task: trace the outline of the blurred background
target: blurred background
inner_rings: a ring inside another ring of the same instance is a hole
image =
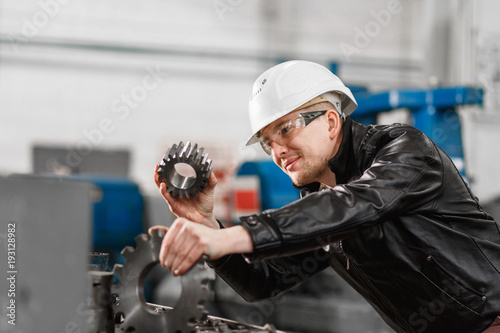
[[[93,0],[0,0],[0,129],[1,223],[17,222],[19,276],[17,288],[19,331],[31,332],[38,319],[56,330],[66,327],[85,295],[86,252],[95,251],[110,253],[110,265],[125,261],[118,252],[126,245],[135,245],[133,238],[153,224],[169,225],[174,220],[153,182],[153,172],[166,150],[174,143],[190,141],[206,148],[219,181],[216,194],[216,216],[227,226],[238,222],[237,216],[277,207],[298,198],[298,194],[257,146],[244,147],[250,131],[246,106],[254,79],[265,70],[285,60],[302,59],[318,62],[332,70],[352,89],[360,107],[352,118],[365,123],[407,122],[422,129],[449,153],[477,196],[492,214],[500,218],[500,176],[497,171],[500,136],[500,2],[492,0],[355,0],[347,1],[249,0],[169,1]],[[244,301],[221,284],[212,312],[222,316],[259,325],[272,322],[280,329],[307,332],[390,332],[365,303],[341,283],[329,288],[319,280],[293,293],[284,301],[254,306],[250,312]],[[146,293],[151,300],[166,303],[176,298],[177,282],[165,272],[152,273]],[[60,294],[62,284],[74,293],[74,299],[62,315],[55,299],[53,307],[44,305],[45,297]],[[55,276],[61,278],[55,290],[42,295],[37,289]],[[313,301],[326,290],[341,301]],[[33,268],[33,253],[40,255],[45,265]],[[8,232],[2,227],[0,241],[4,251]],[[1,316],[0,331],[14,330]],[[8,301],[7,292],[1,290],[2,310]],[[61,322],[50,318],[69,318]]]

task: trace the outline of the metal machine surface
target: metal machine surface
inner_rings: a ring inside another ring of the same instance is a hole
[[[86,306],[88,255],[91,246],[90,233],[92,214],[92,199],[93,185],[87,181],[25,175],[0,178],[0,264],[3,276],[0,280],[0,332],[88,332],[86,323],[88,312]],[[14,278],[9,281],[5,278],[7,274]],[[7,244],[14,244],[13,248],[8,249]],[[7,233],[9,224],[14,227]],[[8,304],[12,304],[11,310],[7,308]],[[7,252],[12,254],[8,260]]]

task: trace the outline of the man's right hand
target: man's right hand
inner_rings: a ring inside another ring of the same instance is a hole
[[[189,220],[212,228],[219,229],[219,225],[213,214],[214,202],[214,191],[217,181],[213,171],[210,174],[208,183],[203,192],[198,193],[195,197],[189,198],[174,198],[171,194],[167,192],[167,187],[165,183],[159,181],[159,175],[157,172],[159,165],[156,165],[154,175],[154,179],[156,184],[167,203],[172,213],[179,218],[185,218]]]

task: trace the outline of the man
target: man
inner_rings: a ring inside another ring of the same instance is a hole
[[[249,301],[275,296],[293,287],[330,266],[367,300],[390,326],[398,332],[500,332],[500,252],[500,232],[497,224],[483,209],[446,154],[417,129],[404,124],[365,126],[351,120],[349,115],[358,106],[349,89],[334,75],[321,65],[304,61],[288,61],[267,70],[255,82],[250,102],[250,116],[253,135],[247,144],[259,142],[277,165],[302,189],[303,198],[284,207],[241,219],[241,225],[222,229],[213,215],[213,190],[217,181],[212,174],[207,189],[193,200],[175,200],[166,191],[165,184],[155,179],[172,212],[178,217],[163,239],[160,262],[177,274],[183,274],[203,253],[209,256],[211,265],[224,280]]]

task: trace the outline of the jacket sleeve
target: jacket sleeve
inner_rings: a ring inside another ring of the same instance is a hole
[[[433,204],[440,191],[442,182],[442,163],[437,148],[434,143],[421,132],[411,127],[401,127],[375,136],[363,146],[358,154],[372,155],[362,167],[362,176],[358,179],[333,188],[314,193],[279,209],[266,211],[261,214],[241,218],[242,224],[250,233],[254,246],[254,252],[246,257],[250,260],[258,260],[270,257],[286,256],[311,250],[348,237],[361,230],[403,214],[410,214],[414,210],[433,210]]]
[[[208,261],[209,266],[215,269],[219,276],[224,280],[246,300],[251,302],[271,297],[278,296],[284,292],[289,290],[307,280],[324,269],[329,266],[329,254],[320,249],[292,256],[280,258],[273,258],[250,263],[240,254],[233,254],[214,261]]]

